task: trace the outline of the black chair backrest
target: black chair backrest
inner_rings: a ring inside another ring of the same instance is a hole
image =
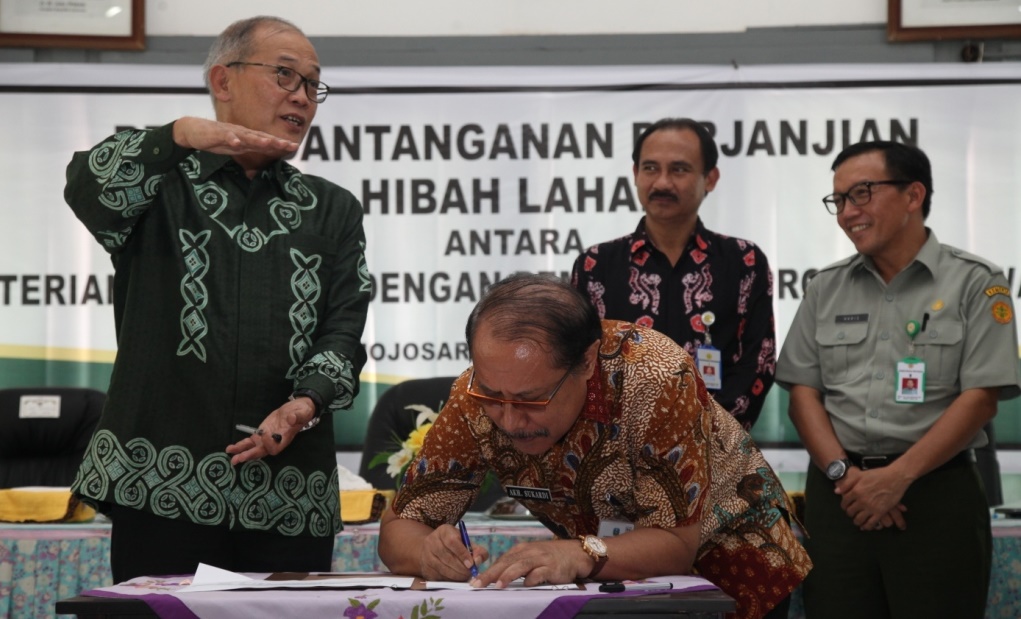
[[[0,488],[35,486],[67,487],[71,484],[84,455],[85,449],[98,423],[106,398],[104,393],[94,389],[66,387],[40,387],[36,388],[12,388],[0,390]]]
[[[400,442],[406,439],[415,426],[419,411],[404,408],[411,404],[421,404],[438,413],[449,396],[455,376],[408,380],[391,387],[380,396],[370,417],[359,470],[359,475],[378,489],[395,489],[398,482],[387,473],[385,464],[372,468],[368,466],[377,453],[392,452],[400,449]],[[482,493],[471,507],[472,511],[481,511],[505,495],[496,480]]]
[[[377,453],[397,451],[400,447],[400,442],[407,438],[416,425],[417,411],[405,407],[411,404],[420,404],[438,412],[446,401],[456,376],[408,380],[393,386],[386,390],[378,400],[369,419],[360,467],[359,475],[371,483],[378,489],[396,489],[396,480],[386,473],[386,465],[381,465],[370,469],[368,465]]]

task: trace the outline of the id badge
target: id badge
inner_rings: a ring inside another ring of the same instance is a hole
[[[635,527],[633,523],[621,520],[600,520],[597,536],[602,537],[611,537],[632,531]]]
[[[909,357],[897,362],[895,399],[896,403],[924,403],[925,381],[925,362],[917,358]]]
[[[711,346],[703,345],[698,348],[696,352],[696,366],[703,378],[705,385],[708,389],[717,390],[722,389],[722,358],[719,350]]]

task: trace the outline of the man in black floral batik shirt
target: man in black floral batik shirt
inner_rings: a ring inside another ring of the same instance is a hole
[[[766,256],[754,243],[722,235],[706,229],[698,215],[702,202],[719,180],[718,149],[707,129],[692,119],[662,119],[649,127],[637,139],[633,153],[635,185],[645,214],[632,234],[588,248],[574,263],[571,283],[594,303],[602,318],[625,320],[656,329],[672,338],[694,357],[714,398],[748,430],[754,425],[775,375],[775,334],[772,301],[772,279]]]

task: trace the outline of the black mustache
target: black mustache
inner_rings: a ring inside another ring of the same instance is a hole
[[[654,191],[649,194],[649,200],[662,199],[669,199],[675,201],[679,200],[678,199],[677,195],[671,192],[665,191]]]
[[[549,436],[549,429],[543,429],[532,432],[525,432],[507,433],[510,438],[520,440],[525,440],[533,438],[541,438]]]

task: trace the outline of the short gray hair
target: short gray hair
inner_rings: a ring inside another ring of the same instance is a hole
[[[257,16],[234,22],[228,26],[217,38],[211,47],[203,68],[204,82],[211,92],[209,75],[211,68],[215,65],[244,60],[251,54],[253,45],[253,35],[261,25],[274,25],[283,30],[292,30],[304,35],[300,28],[291,22],[281,18],[270,16]]]

